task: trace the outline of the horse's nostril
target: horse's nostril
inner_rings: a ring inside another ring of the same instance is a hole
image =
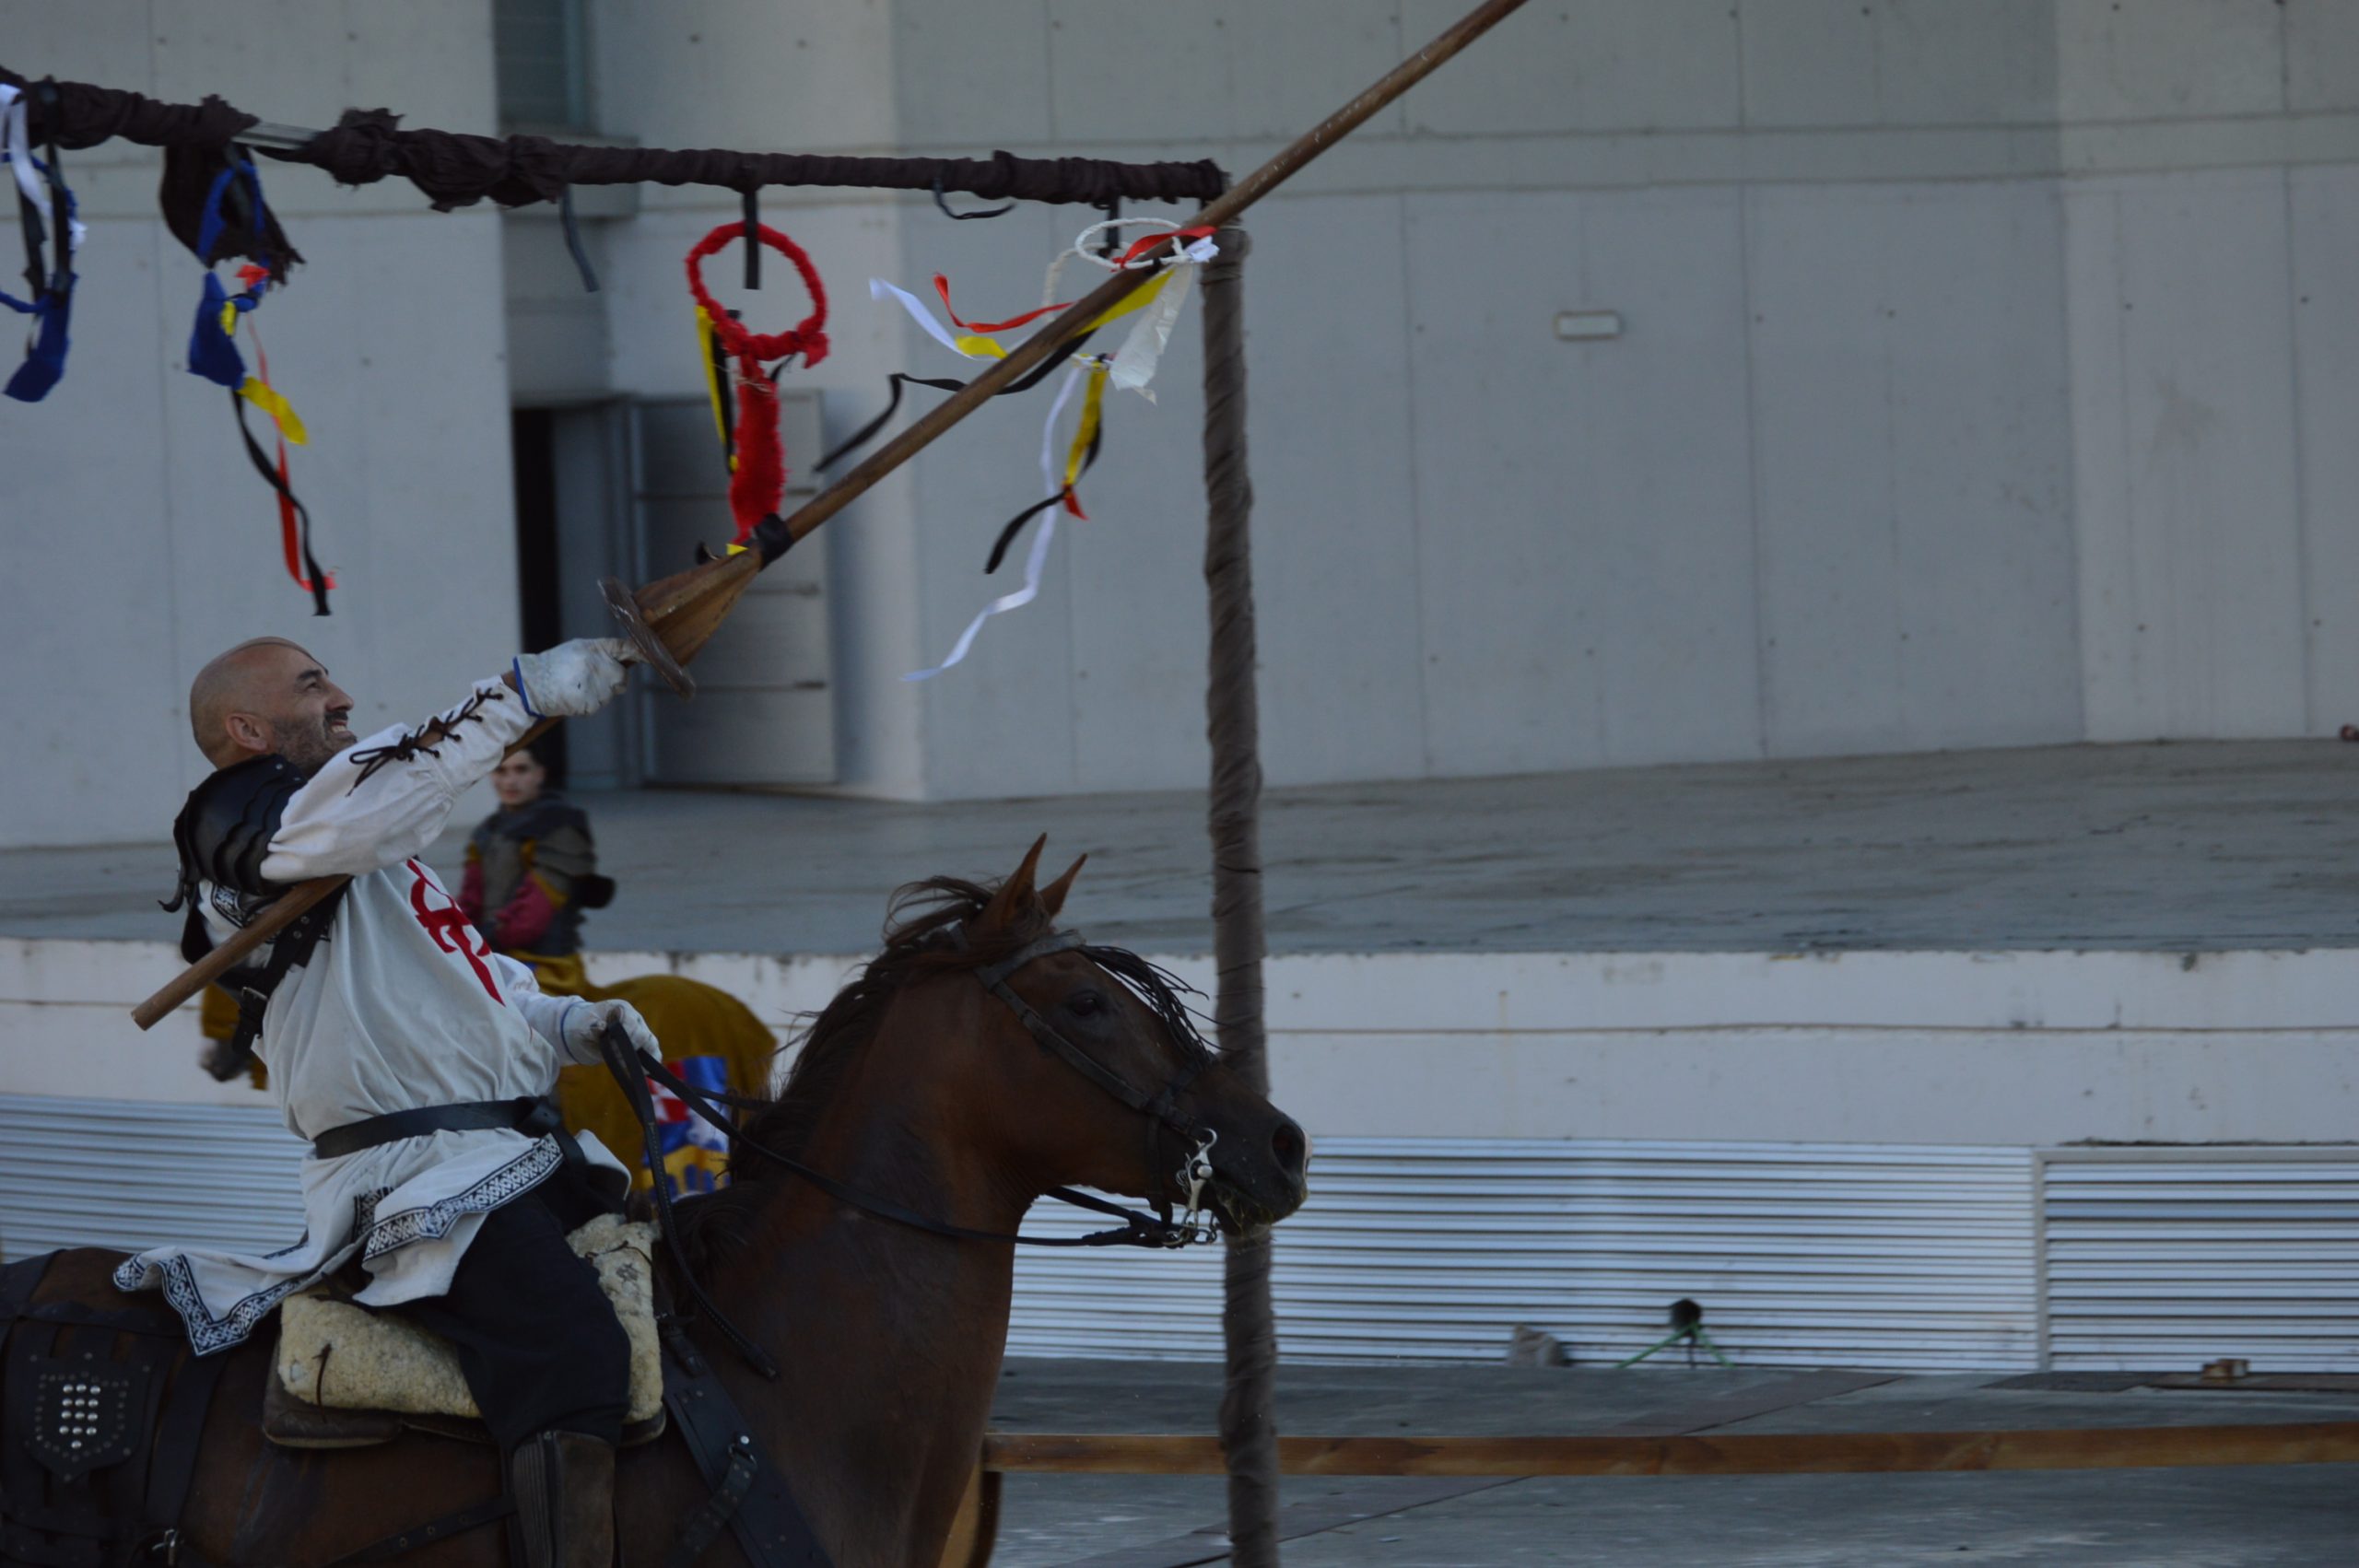
[[[1289,1119],[1282,1119],[1272,1135],[1271,1143],[1272,1152],[1281,1168],[1290,1173],[1300,1173],[1307,1156],[1307,1140],[1299,1126]]]

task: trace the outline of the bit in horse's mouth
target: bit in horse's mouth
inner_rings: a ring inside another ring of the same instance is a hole
[[[1280,1217],[1268,1204],[1257,1200],[1239,1188],[1215,1176],[1204,1190],[1204,1204],[1223,1234],[1241,1239],[1256,1239],[1267,1234]]]

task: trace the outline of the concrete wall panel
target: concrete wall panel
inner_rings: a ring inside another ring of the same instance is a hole
[[[2066,357],[2061,345],[2060,218],[2054,201],[2035,186],[1978,186],[1933,193],[1778,192],[1755,198],[1753,231],[1754,373],[1767,736],[1773,753],[2070,741],[2079,734]]]
[[[2096,317],[2116,314],[2118,367],[2103,359],[2074,369],[2096,389],[2115,379],[2120,390],[2118,456],[2107,447],[2114,416],[2098,403],[2099,426],[2078,431],[2084,644],[2091,738],[2110,739],[2169,734],[2226,737],[2298,733],[2304,722],[2303,637],[2285,185],[2274,173],[2181,176],[2075,191],[2073,223],[2086,226],[2074,263],[2075,349],[2105,355]],[[2108,287],[2105,237],[2113,241]]]
[[[164,452],[163,392],[167,382],[156,330],[159,263],[186,278],[194,266],[153,222],[94,223],[78,262],[81,299],[116,302],[111,321],[86,305],[65,377],[41,404],[0,404],[0,533],[6,541],[6,570],[0,573],[0,623],[17,675],[0,686],[0,723],[16,741],[0,751],[0,844],[48,844],[153,838],[170,821],[198,762],[190,749],[184,693],[194,668],[181,666],[175,643],[173,512],[177,480],[161,461],[133,462],[133,454]],[[257,568],[267,562],[257,549],[243,557]]]
[[[1876,7],[1852,0],[1744,0],[1739,9],[1743,31],[1744,123],[1751,127],[1789,127],[1872,124],[1879,118]]]
[[[108,83],[150,93],[156,92],[150,38],[155,7],[151,0],[87,0],[71,7],[12,3],[5,7],[10,68],[34,79],[53,74],[61,79]],[[77,166],[85,158],[109,156],[107,151],[92,149],[76,155]],[[138,157],[153,157],[145,149],[133,149]]]
[[[2285,107],[2283,8],[2276,0],[2056,0],[2059,116],[2067,123],[2271,113]]]
[[[1418,133],[1461,135],[1736,126],[1740,123],[1738,29],[1734,6],[1726,0],[1661,0],[1637,6],[1613,0],[1573,0],[1568,4],[1532,6],[1506,19],[1465,54],[1421,85],[1405,100],[1410,126]],[[1401,8],[1403,52],[1422,46],[1465,12],[1454,0],[1406,0]]]
[[[1905,702],[1900,727],[1914,747],[2069,743],[2081,737],[2067,356],[2063,348],[2060,205],[2045,189],[2020,183],[1976,185],[1882,205],[1876,216],[1890,240],[1888,283],[1895,528],[1902,614],[1896,658]]]
[[[1625,336],[1609,342],[1563,343],[1518,322],[1520,355],[1579,389],[1572,401],[1588,445],[1585,470],[1573,476],[1571,521],[1581,550],[1572,589],[1594,615],[1600,756],[1611,764],[1758,755],[1761,745],[1757,617],[1748,469],[1750,433],[1744,373],[1741,202],[1732,190],[1709,189],[1596,199],[1579,237],[1584,303],[1622,310]],[[1511,395],[1512,372],[1496,382],[1492,396]]]
[[[2297,114],[2359,110],[2359,8],[2343,0],[2285,0],[2283,19],[2287,110]]]
[[[905,0],[892,9],[892,65],[899,142],[915,152],[945,154],[955,148],[1047,142],[1051,139],[1047,0]]]
[[[1227,116],[1227,4],[1166,5],[1138,0],[1047,0],[1051,123],[1056,136],[1078,148],[1097,149],[1122,143],[1198,140],[1208,133],[1218,135]]]
[[[1894,382],[1887,235],[1875,217],[1880,202],[1843,190],[1773,190],[1749,199],[1747,249],[1753,325],[1752,400],[1766,743],[1771,754],[1895,750],[1906,744],[1908,720],[1899,650],[1904,616],[1902,569],[1894,526]]]
[[[626,0],[587,0],[600,90],[595,109],[604,134],[671,147],[721,146],[799,151],[887,147],[898,135],[891,60],[894,34],[892,7],[885,5],[756,5],[712,3],[648,6]],[[691,193],[674,200],[695,204],[708,193]]]
[[[1668,755],[1750,755],[1755,741],[1750,657],[1751,562],[1745,535],[1738,235],[1732,198],[1721,192],[1533,199],[1511,208],[1471,195],[1414,198],[1408,206],[1428,755],[1436,773],[1520,771]],[[1567,344],[1554,336],[1556,311],[1623,309],[1629,329],[1619,340]]]
[[[1264,768],[1273,783],[1418,776],[1426,770],[1418,600],[1417,521],[1410,419],[1412,357],[1402,254],[1403,202],[1382,196],[1280,201],[1256,212],[1245,287],[1252,471],[1256,499],[1253,540]],[[1157,441],[1190,445],[1176,427],[1157,430]],[[1174,591],[1202,599],[1195,582]],[[1289,342],[1312,351],[1279,352]]]
[[[2291,177],[2294,360],[2296,372],[2306,697],[2306,729],[2329,735],[2359,714],[2359,599],[2348,590],[2359,581],[2359,440],[2353,439],[2353,411],[2359,408],[2359,295],[2348,287],[2351,258],[2359,254],[2359,167],[2295,171]]]
[[[1399,6],[1367,6],[1361,0],[1298,0],[1278,6],[1250,0],[1225,0],[1218,7],[1226,35],[1225,73],[1228,103],[1227,137],[1292,141],[1391,69],[1424,38],[1405,38]],[[1369,120],[1362,133],[1378,135],[1397,134],[1404,123],[1404,103],[1397,102]],[[1201,123],[1191,139],[1204,135]]]
[[[1980,0],[1964,6],[1952,0],[1875,0],[1874,9],[1879,120],[1885,124],[1953,126],[2035,123],[2053,117],[2056,99],[2055,0]]]

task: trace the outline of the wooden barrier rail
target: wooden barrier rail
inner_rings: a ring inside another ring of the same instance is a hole
[[[1937,1432],[1629,1436],[1280,1437],[1280,1469],[1288,1475],[1463,1477],[1492,1476],[1692,1475],[2069,1469],[2271,1465],[2359,1462],[2359,1422]],[[1217,1439],[1210,1435],[992,1433],[986,1437],[981,1469],[986,1472],[1219,1475],[1225,1472]]]

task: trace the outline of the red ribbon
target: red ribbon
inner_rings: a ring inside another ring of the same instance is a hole
[[[1067,309],[1074,301],[1049,304],[1002,322],[968,322],[958,317],[951,304],[946,276],[938,274],[933,276],[933,283],[942,300],[946,313],[953,323],[969,333],[987,333],[1009,330],[1027,324],[1042,316]]]
[[[737,544],[745,544],[761,521],[775,514],[783,498],[786,475],[775,384],[762,364],[800,354],[806,366],[816,365],[827,355],[826,292],[816,268],[799,244],[766,225],[752,226],[758,242],[785,256],[802,276],[813,302],[813,312],[793,329],[775,334],[754,333],[716,302],[701,278],[701,261],[747,234],[748,225],[742,220],[720,225],[689,251],[685,264],[691,293],[710,323],[717,343],[734,357],[738,410],[734,469],[729,492]]]
[[[303,569],[299,520],[292,494],[286,441],[281,434],[276,440],[276,466],[279,481],[276,497],[286,568],[296,584],[306,591],[314,590],[314,583]],[[258,289],[274,277],[267,267],[249,263],[239,269],[237,277],[249,289]],[[257,331],[250,322],[247,326],[253,338],[256,357],[256,378],[266,389],[270,384],[266,356]],[[332,574],[324,573],[322,586],[332,591],[337,586]]]
[[[687,253],[686,265],[691,294],[710,317],[715,335],[728,351],[744,360],[774,361],[799,353],[806,366],[815,366],[826,357],[829,348],[824,330],[827,309],[826,294],[818,275],[805,252],[789,238],[765,225],[757,226],[758,242],[784,255],[802,275],[814,305],[813,312],[793,329],[776,334],[756,334],[717,304],[701,277],[701,261],[745,235],[745,224],[736,220],[716,228]]]
[[[1211,226],[1197,226],[1146,235],[1133,242],[1113,262],[1115,266],[1125,266],[1156,246],[1167,240],[1185,240],[1212,237],[1215,231]]]

